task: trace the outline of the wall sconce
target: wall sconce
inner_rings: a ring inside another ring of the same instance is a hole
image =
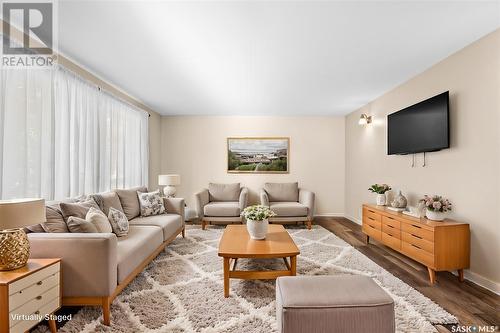
[[[361,114],[358,124],[361,125],[366,125],[371,123],[372,121],[372,116],[367,116],[368,115],[364,114],[365,113]]]

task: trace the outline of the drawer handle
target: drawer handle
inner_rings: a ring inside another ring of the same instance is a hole
[[[387,225],[388,227],[393,228],[395,227],[391,225]]]
[[[416,228],[421,229],[421,227],[417,225],[413,225],[412,223],[412,226]]]
[[[392,237],[395,237],[391,234],[388,233],[386,234]]]
[[[421,250],[421,248],[419,246],[412,244],[411,245],[416,248]]]
[[[43,281],[39,281],[38,283],[37,281],[37,285],[42,285],[43,283]]]
[[[373,213],[375,213],[375,211],[369,210],[368,211],[368,212]]]
[[[368,226],[372,228],[375,229],[375,227],[371,225]]]
[[[392,217],[387,217],[388,219],[393,220],[395,219]]]
[[[41,300],[42,298],[41,294],[40,296],[38,296],[37,295],[36,300]]]
[[[374,221],[375,221],[373,218],[369,217],[367,218]]]
[[[33,313],[36,315],[40,314],[40,311],[38,310]]]
[[[418,239],[423,239],[423,238],[414,234],[412,234],[410,235]]]

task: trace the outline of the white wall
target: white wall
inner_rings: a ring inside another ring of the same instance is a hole
[[[387,183],[397,190],[401,189],[413,205],[423,194],[439,194],[449,198],[454,205],[452,217],[471,224],[471,269],[465,276],[500,293],[500,267],[498,259],[500,252],[500,138],[500,29],[448,58],[346,117],[346,215],[358,220],[361,218],[361,205],[365,202],[374,202],[375,197],[367,191],[369,185],[379,182]],[[427,167],[421,167],[422,155],[418,156],[417,167],[410,168],[411,156],[387,156],[386,115],[446,90],[450,90],[451,134],[451,149],[427,154]],[[361,113],[374,114],[374,124],[363,127],[357,124]]]
[[[193,204],[193,193],[207,186],[209,182],[239,182],[251,190],[250,201],[255,204],[258,200],[257,193],[265,182],[289,182],[298,181],[300,186],[316,192],[316,214],[342,214],[344,209],[345,143],[345,117],[203,117],[197,116],[187,117],[161,117],[161,173],[180,173],[182,183],[178,189],[178,196],[186,198],[188,204]],[[227,174],[226,145],[226,138],[239,136],[279,136],[290,137],[290,174]]]

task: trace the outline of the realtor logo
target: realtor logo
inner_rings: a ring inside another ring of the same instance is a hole
[[[54,58],[50,55],[54,54],[55,34],[54,14],[55,4],[51,1],[41,1],[33,0],[29,2],[14,1],[2,1],[3,38],[2,57],[2,65],[9,67],[44,67],[53,65]]]

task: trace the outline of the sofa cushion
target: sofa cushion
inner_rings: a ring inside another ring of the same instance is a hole
[[[142,225],[157,226],[163,229],[163,242],[170,238],[183,226],[181,216],[176,214],[163,214],[159,215],[144,217],[138,217],[130,221],[130,225]]]
[[[222,201],[238,201],[240,193],[240,183],[223,184],[209,183],[209,189],[208,187],[209,195],[209,202],[215,201],[213,202]]]
[[[124,212],[128,219],[130,220],[140,215],[140,206],[138,197],[137,192],[147,192],[147,188],[144,186],[136,187],[128,189],[116,189],[114,190],[117,194],[121,203]]]
[[[144,217],[145,216],[149,216],[163,214],[165,210],[164,202],[159,193],[159,190],[155,190],[157,191],[143,193],[138,191],[137,192],[138,198],[140,205],[140,215]]]
[[[163,234],[160,228],[155,226],[143,226],[133,225],[135,226],[130,226],[128,235],[123,237],[118,238],[117,245],[118,280],[118,283],[120,283],[149,256],[163,243]]]
[[[123,209],[119,198],[117,193],[113,192],[102,192],[104,193],[93,194],[89,196],[91,198],[96,202],[99,207],[104,213],[107,217],[108,216],[110,208],[113,208],[122,212],[123,212]]]
[[[297,202],[271,202],[270,205],[270,209],[278,215],[276,216],[307,216],[308,212],[308,207],[304,205]]]
[[[79,217],[80,218],[85,219],[87,213],[91,207],[98,209],[99,207],[92,198],[90,200],[82,202],[75,203],[71,203],[61,202],[59,205],[63,216],[65,221],[71,216]]]
[[[69,216],[67,223],[67,226],[70,232],[73,233],[98,233],[98,231],[95,225],[88,221],[84,219],[73,216]]]
[[[112,227],[110,223],[108,218],[101,210],[93,208],[90,208],[86,215],[86,216],[85,220],[93,224],[96,228],[98,233],[112,233]]]
[[[264,183],[264,189],[268,195],[270,202],[298,202],[299,196],[298,182],[293,183]]]
[[[204,206],[204,216],[225,217],[235,217],[240,215],[241,211],[240,212],[239,202],[211,202]]]
[[[63,217],[62,213],[60,209],[59,203],[52,205],[46,205],[46,222],[43,222],[41,225],[45,232],[54,233],[65,233],[69,232],[67,225]]]

